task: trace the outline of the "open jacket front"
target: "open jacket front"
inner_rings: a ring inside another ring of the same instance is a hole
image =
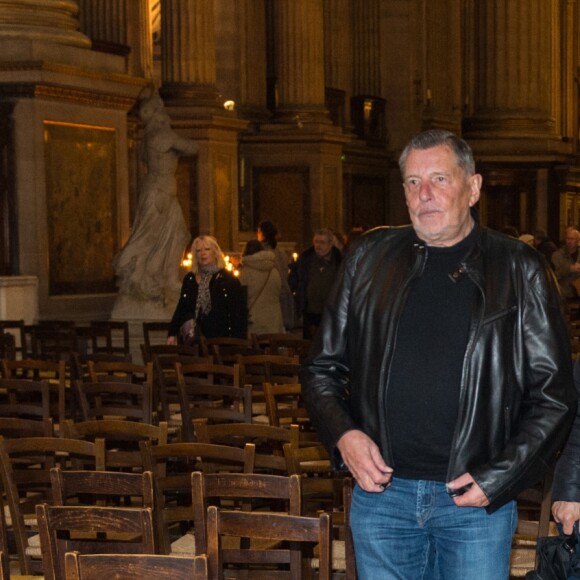
[[[478,225],[475,248],[462,260],[458,273],[470,277],[478,289],[464,358],[458,415],[448,469],[448,482],[468,471],[490,500],[489,511],[493,511],[539,480],[554,460],[567,435],[576,405],[568,336],[556,284],[541,256],[530,246]],[[429,249],[416,235],[411,226],[378,228],[366,234],[343,261],[338,278],[327,304],[313,356],[302,368],[303,394],[313,421],[324,443],[332,452],[338,466],[342,464],[335,444],[347,430],[361,429],[379,445],[385,461],[397,471],[392,459],[386,406],[390,367],[398,324],[413,279],[421,274],[429,255]],[[421,352],[416,352],[417,364],[421,364]]]

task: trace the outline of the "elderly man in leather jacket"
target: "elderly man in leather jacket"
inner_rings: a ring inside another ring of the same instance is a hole
[[[337,281],[327,303],[311,359],[302,368],[303,395],[316,429],[339,467],[348,468],[356,479],[351,516],[359,578],[410,580],[430,578],[496,580],[508,577],[510,545],[517,518],[514,498],[522,490],[540,480],[567,436],[575,405],[569,344],[556,283],[537,252],[526,244],[480,226],[474,206],[479,199],[482,177],[476,173],[470,146],[450,132],[435,130],[418,134],[401,153],[400,164],[412,226],[378,228],[363,235],[344,260]]]

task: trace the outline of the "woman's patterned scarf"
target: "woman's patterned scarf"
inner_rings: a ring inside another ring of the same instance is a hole
[[[195,310],[196,314],[196,319],[199,319],[200,315],[207,315],[211,310],[211,298],[209,285],[212,277],[220,268],[214,265],[200,268],[199,273],[200,278]]]

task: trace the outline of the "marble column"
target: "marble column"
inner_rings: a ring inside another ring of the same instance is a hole
[[[25,3],[20,0],[0,0],[0,40],[5,39],[42,41],[71,46],[85,48],[90,47],[90,40],[79,31],[78,10],[78,4],[76,0],[29,0]]]
[[[356,0],[353,4],[353,46],[354,50],[353,59],[353,94],[373,96],[377,97],[381,95],[380,74],[379,5],[378,0]]]
[[[490,0],[474,4],[473,30],[475,42],[473,83],[470,88],[471,116],[465,124],[465,135],[476,136],[483,133],[500,137],[530,137],[555,136],[558,130],[557,119],[561,95],[560,48],[561,32],[558,0],[513,0],[507,3],[502,0]]]
[[[323,0],[276,0],[274,7],[275,12],[276,64],[276,72],[278,84],[278,104],[277,117],[283,121],[292,120],[298,123],[311,122],[329,122],[325,106],[324,51],[323,30],[324,26],[323,9]]]
[[[167,104],[199,105],[220,108],[219,93],[216,87],[216,69],[213,0],[162,0],[161,22],[162,30],[161,38],[162,50],[162,85],[160,92]]]

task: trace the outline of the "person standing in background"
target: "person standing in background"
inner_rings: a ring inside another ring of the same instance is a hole
[[[242,256],[239,280],[242,285],[247,288],[248,313],[248,336],[255,334],[270,334],[283,333],[284,329],[280,300],[281,279],[277,268],[275,255],[273,251],[264,249],[263,245],[257,240],[249,240],[246,245]]]
[[[295,294],[297,307],[303,318],[303,335],[305,339],[312,339],[317,331],[325,303],[337,275],[342,258],[342,253],[333,245],[334,235],[330,229],[322,228],[314,231],[313,245],[302,253],[299,257],[291,272],[290,279],[290,286]]]
[[[265,220],[260,222],[257,229],[257,237],[264,247],[274,252],[276,260],[276,266],[280,276],[281,281],[280,296],[280,303],[283,319],[284,327],[287,331],[291,331],[294,327],[295,323],[294,300],[288,281],[290,260],[287,254],[278,245],[277,237],[278,231],[274,224],[270,221]]]

